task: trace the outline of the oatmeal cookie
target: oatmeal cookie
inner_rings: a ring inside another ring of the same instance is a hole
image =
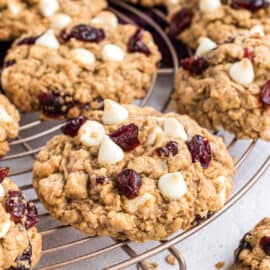
[[[4,156],[8,151],[9,149],[7,139],[11,139],[16,138],[19,132],[19,125],[20,117],[18,112],[15,108],[4,95],[0,94],[0,157]]]
[[[171,35],[176,36],[189,46],[194,49],[198,46],[198,41],[201,36],[206,36],[218,43],[220,43],[233,37],[246,32],[255,27],[263,27],[266,34],[270,34],[270,8],[269,1],[265,0],[259,1],[245,1],[233,0],[229,1],[213,0],[173,0],[168,4],[170,25],[169,32]]]
[[[241,241],[238,248],[235,252],[235,264],[232,270],[266,270],[270,269],[270,218],[264,218],[254,229],[246,234]]]
[[[62,129],[64,135],[59,135],[53,138],[37,156],[33,168],[33,185],[41,201],[53,216],[91,236],[101,235],[121,239],[129,239],[136,242],[165,239],[171,234],[180,229],[187,229],[199,223],[223,207],[232,189],[232,176],[234,172],[233,162],[226,149],[221,138],[211,135],[208,131],[199,126],[187,116],[174,114],[162,114],[150,108],[141,108],[130,105],[120,105],[110,100],[105,100],[104,111],[91,111],[87,117],[82,116],[69,122]]]
[[[41,255],[42,243],[41,234],[39,234],[35,226],[38,221],[37,210],[35,206],[32,202],[28,201],[13,181],[7,178],[8,172],[8,168],[0,168],[0,239],[1,237],[0,246],[0,269],[5,269],[9,270],[22,269],[26,270],[30,269],[37,264]]]
[[[74,116],[81,109],[97,109],[103,106],[103,99],[110,98],[122,103],[129,103],[138,98],[143,98],[146,92],[150,87],[157,69],[157,64],[161,58],[157,47],[154,43],[150,33],[130,24],[119,24],[115,15],[109,12],[103,12],[92,20],[91,26],[86,24],[74,25],[64,30],[57,36],[51,29],[40,36],[26,36],[16,41],[6,57],[6,62],[13,62],[2,72],[2,86],[7,95],[21,111],[33,111],[40,110],[47,116],[52,117],[68,114]]]
[[[234,134],[239,138],[264,139],[270,141],[270,47],[268,42],[257,34],[249,37],[243,37],[233,40],[229,43],[218,45],[207,38],[203,38],[195,56],[185,59],[181,63],[182,66],[178,73],[175,85],[175,92],[173,96],[178,106],[179,112],[189,114],[203,126],[208,128],[217,130],[223,128]]]
[[[50,27],[57,28],[61,28],[66,26],[72,21],[82,21],[87,22],[108,5],[105,0],[79,0],[75,1],[71,0],[0,0],[0,40],[12,40],[35,29],[41,31]]]

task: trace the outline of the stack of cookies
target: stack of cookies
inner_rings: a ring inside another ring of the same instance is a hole
[[[263,139],[270,140],[270,65],[270,4],[266,1],[244,1],[196,0],[192,1],[176,0],[130,0],[129,2],[146,6],[167,5],[170,24],[168,34],[181,40],[194,51],[194,56],[182,61],[175,83],[175,90],[172,97],[177,103],[181,115],[176,113],[164,114],[151,108],[141,108],[130,104],[136,99],[142,99],[150,88],[156,74],[161,55],[150,32],[134,25],[120,23],[116,15],[106,10],[107,4],[105,0],[0,0],[0,41],[14,41],[5,58],[1,74],[1,85],[5,96],[0,94],[0,157],[8,152],[8,140],[18,136],[20,118],[17,109],[22,112],[40,112],[42,119],[69,118],[62,128],[62,134],[52,138],[36,157],[33,168],[33,185],[41,201],[53,216],[91,236],[108,236],[121,240],[128,239],[137,242],[152,240],[164,240],[180,229],[187,230],[208,218],[223,207],[229,197],[233,186],[232,180],[235,170],[232,160],[222,140],[205,129],[226,129],[239,138]],[[41,238],[34,226],[37,222],[37,210],[7,177],[8,169],[3,167],[0,171],[0,192],[2,196],[3,220],[0,225],[0,240],[3,255],[0,259],[1,269],[31,269],[40,258]],[[15,252],[9,248],[11,238],[22,237],[25,241],[16,244]],[[189,117],[193,117],[199,124]]]

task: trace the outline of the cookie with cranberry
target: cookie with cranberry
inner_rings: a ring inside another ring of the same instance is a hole
[[[174,36],[178,37],[190,47],[194,49],[198,46],[200,36],[206,36],[218,43],[222,43],[224,40],[228,40],[235,36],[245,33],[254,27],[256,29],[259,27],[264,28],[265,34],[270,34],[270,5],[268,0],[257,1],[241,0],[224,1],[218,0],[173,0],[168,4],[169,10],[169,18],[170,22],[169,33]]]
[[[79,0],[75,1],[71,0],[0,0],[0,40],[12,40],[34,29],[41,31],[51,27],[57,29],[65,27],[72,21],[81,21],[87,22],[108,5],[105,0],[93,0],[89,1],[85,0]]]
[[[203,126],[215,130],[222,128],[232,133],[238,138],[245,138],[270,140],[270,50],[269,41],[256,34],[249,37],[239,38],[229,43],[218,45],[208,38],[203,38],[196,52],[196,55],[188,59],[182,60],[182,66],[179,70],[175,85],[175,92],[173,96],[178,106],[180,112],[189,114]]]
[[[26,36],[17,40],[9,51],[5,61],[14,63],[3,70],[2,77],[2,85],[7,95],[18,108],[23,111],[41,111],[48,117],[55,117],[63,115],[77,115],[81,109],[93,109],[102,107],[103,99],[110,98],[122,103],[128,103],[136,99],[143,98],[152,84],[160,58],[160,54],[149,32],[128,24],[118,24],[117,18],[112,13],[104,12],[93,19],[91,25],[81,24],[72,26],[65,29],[57,36],[53,30],[34,36]]]
[[[20,117],[18,112],[16,109],[9,101],[4,95],[0,94],[0,157],[3,156],[8,152],[9,148],[7,140],[10,139],[16,138],[19,132],[19,123]]]
[[[23,269],[25,270],[30,269],[36,265],[39,260],[41,255],[42,243],[41,234],[39,234],[35,226],[38,221],[38,215],[36,207],[31,201],[27,201],[26,198],[13,181],[8,178],[8,168],[0,168],[0,247],[1,251],[0,256],[0,269],[18,270]]]
[[[270,218],[265,218],[259,222],[254,229],[246,234],[240,242],[238,249],[235,252],[235,262],[233,270],[265,270],[270,269]]]
[[[93,111],[89,113],[88,118],[83,116],[69,121],[62,129],[64,134],[54,137],[37,156],[33,169],[33,185],[41,201],[53,216],[59,219],[65,224],[69,224],[89,235],[94,236],[98,235],[141,242],[165,239],[170,235],[180,229],[187,229],[199,223],[223,207],[232,189],[232,176],[234,172],[233,163],[221,139],[212,135],[206,130],[199,126],[187,116],[174,114],[162,114],[150,108],[141,108],[130,105],[120,105],[110,100],[105,100],[104,111]]]

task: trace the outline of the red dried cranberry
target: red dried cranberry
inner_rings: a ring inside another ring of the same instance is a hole
[[[208,67],[208,64],[204,57],[200,57],[192,56],[192,57],[181,60],[180,65],[181,63],[182,68],[190,72],[191,74],[198,75],[202,74],[204,70]]]
[[[138,145],[139,147],[140,143],[138,137],[138,127],[134,124],[128,124],[130,125],[123,126],[121,127],[117,130],[110,134],[110,138],[126,152],[135,149]]]
[[[100,176],[95,179],[97,184],[104,184],[105,183],[107,179],[103,176]]]
[[[259,9],[266,8],[270,7],[269,6],[269,2],[266,0],[232,0],[231,5],[232,8],[237,9],[247,9],[251,11],[255,11]]]
[[[262,248],[266,255],[270,256],[270,237],[263,237],[260,241],[260,247]]]
[[[66,42],[70,39],[72,38],[76,38],[75,39],[87,42],[99,42],[105,39],[105,33],[103,29],[101,29],[95,28],[85,24],[80,24],[75,26],[71,29],[70,33],[66,33],[65,29],[61,31],[60,36],[63,41]]]
[[[261,95],[261,100],[264,104],[269,105],[270,105],[270,80],[268,81],[267,81],[263,88]]]
[[[24,197],[21,191],[9,191],[7,195],[6,202],[6,208],[7,212],[11,215],[11,219],[15,222],[20,222],[24,217],[25,212],[26,208],[26,202]]]
[[[165,156],[167,157],[171,154],[173,156],[175,156],[178,152],[178,143],[174,141],[171,141],[167,143],[165,147],[160,147],[155,150],[156,154],[161,157],[161,156]]]
[[[27,202],[26,212],[26,216],[25,227],[27,230],[29,229],[38,223],[39,219],[38,218],[38,212],[36,207],[33,202],[29,201],[30,202]]]
[[[139,52],[144,54],[148,56],[152,53],[151,52],[147,46],[142,39],[143,37],[143,30],[139,28],[139,30],[138,28],[133,36],[132,35],[128,43],[128,52],[132,53]]]
[[[26,37],[22,39],[20,41],[19,40],[17,44],[18,46],[25,45],[31,45],[35,44],[36,40],[40,37],[39,36],[35,37],[33,36],[29,36],[31,37]]]
[[[17,257],[14,264],[8,269],[11,270],[30,270],[32,265],[32,246],[30,242],[28,247],[23,253],[20,257]]]
[[[66,124],[66,125],[61,128],[63,134],[68,135],[68,136],[73,137],[77,136],[78,131],[83,124],[87,121],[87,118],[83,116],[79,116],[79,117],[69,120]]]
[[[43,93],[39,94],[38,99],[40,104],[40,108],[43,113],[48,116],[56,116],[65,115],[69,109],[73,106],[74,106],[74,103],[69,95],[65,94],[66,95],[62,95],[52,92],[54,93]]]
[[[189,149],[191,153],[192,158],[192,162],[200,162],[202,167],[205,168],[207,168],[212,158],[211,151],[211,149],[209,141],[204,138],[203,136],[199,135],[194,135],[192,139],[188,144]]]
[[[246,249],[247,250],[252,250],[252,248],[250,244],[246,239],[247,236],[250,236],[250,233],[246,233],[248,234],[245,234],[243,238],[241,240],[239,246],[235,252],[235,259],[237,263],[239,260],[239,256],[242,251]]]
[[[251,61],[255,60],[254,59],[254,51],[248,48],[244,48],[244,57],[250,60]]]
[[[187,8],[183,8],[174,14],[171,20],[171,23],[169,29],[169,34],[173,36],[180,34],[182,32],[190,26],[193,18],[193,13],[191,9]]]
[[[3,168],[0,168],[0,183],[2,183],[4,179],[8,176],[9,172],[9,168],[7,167]]]
[[[132,199],[138,196],[139,190],[142,184],[140,175],[135,171],[131,169],[126,169],[119,174],[116,179],[117,186],[121,194],[125,195],[128,199]]]

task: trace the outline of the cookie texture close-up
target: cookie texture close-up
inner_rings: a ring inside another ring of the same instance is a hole
[[[19,109],[26,112],[40,110],[47,116],[52,117],[68,114],[74,116],[82,110],[95,109],[103,107],[103,99],[110,98],[122,103],[129,103],[136,99],[143,98],[151,86],[157,69],[157,65],[161,57],[157,47],[154,42],[150,33],[130,24],[119,24],[115,15],[105,11],[93,19],[91,25],[82,24],[70,26],[57,35],[51,29],[39,36],[24,36],[14,43],[5,60],[5,67],[2,73],[2,86],[7,95]]]
[[[69,24],[72,20],[74,22],[79,21],[87,23],[92,18],[100,11],[107,6],[106,0],[79,0],[75,1],[71,0],[0,0],[0,41],[12,40],[26,33],[34,31],[43,31],[50,27],[57,29],[62,28]]]
[[[233,270],[266,270],[270,269],[270,218],[265,218],[259,222],[254,229],[246,234],[241,241],[238,248],[235,252],[235,262]]]
[[[65,224],[69,224],[91,236],[110,236],[119,240],[129,239],[136,242],[165,239],[170,235],[180,229],[186,230],[198,224],[223,207],[229,196],[232,186],[232,176],[234,172],[233,162],[221,138],[212,135],[187,116],[173,113],[167,114],[162,114],[151,108],[141,108],[130,105],[122,106],[110,100],[105,100],[104,111],[93,111],[89,112],[88,118],[82,116],[76,119],[71,120],[62,129],[64,135],[59,135],[51,139],[43,150],[37,155],[33,168],[33,185],[41,201],[51,214]]]
[[[19,132],[19,125],[20,117],[18,112],[16,109],[9,101],[4,95],[0,94],[0,157],[4,156],[9,150],[9,148],[7,140],[16,138]]]
[[[26,198],[13,181],[7,178],[8,172],[8,168],[0,168],[0,247],[0,269],[7,270],[28,270],[35,266],[40,259],[42,247],[42,243],[41,234],[39,234],[35,226],[38,221],[38,215],[36,207],[31,201],[27,201]]]
[[[208,38],[202,38],[201,43],[196,52],[196,55],[188,59],[182,60],[180,69],[177,76],[173,98],[176,101],[179,112],[188,114],[196,120],[203,126],[211,129],[218,130],[222,128],[234,134],[238,138],[245,138],[270,140],[270,83],[269,79],[270,71],[270,47],[267,40],[256,33],[249,37],[240,37],[224,44],[218,45]]]
[[[244,1],[234,0],[230,1],[210,0],[175,0],[177,1],[172,1],[168,4],[170,27],[169,32],[170,34],[179,38],[190,47],[194,49],[198,46],[199,38],[203,36],[206,36],[218,43],[222,43],[222,42],[240,34],[243,34],[254,27],[263,27],[266,34],[270,34],[270,6],[268,1]]]

